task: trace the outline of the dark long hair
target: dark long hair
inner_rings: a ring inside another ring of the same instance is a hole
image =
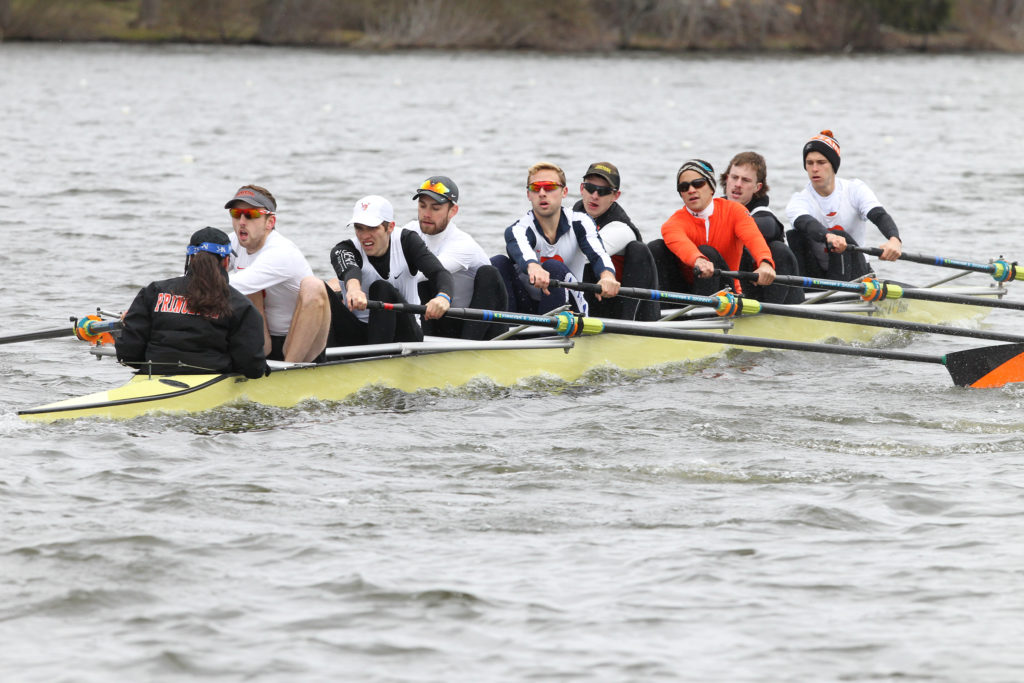
[[[190,256],[186,272],[190,276],[186,288],[185,296],[189,308],[193,313],[211,318],[231,315],[229,296],[229,286],[226,272],[221,264],[223,258],[212,253],[202,251]]]

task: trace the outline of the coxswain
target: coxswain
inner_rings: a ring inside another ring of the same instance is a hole
[[[193,234],[186,249],[185,274],[179,277],[153,282],[141,289],[123,318],[123,327],[116,339],[116,354],[119,361],[150,374],[240,373],[250,378],[260,378],[268,372],[264,351],[264,322],[259,312],[247,297],[229,284],[227,273],[231,254],[230,238],[223,231],[208,226]]]

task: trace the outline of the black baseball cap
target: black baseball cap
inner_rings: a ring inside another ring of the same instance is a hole
[[[426,195],[441,203],[450,202],[454,204],[458,202],[459,194],[459,190],[455,182],[448,177],[439,175],[430,177],[422,183],[413,196],[413,200],[422,195]]]

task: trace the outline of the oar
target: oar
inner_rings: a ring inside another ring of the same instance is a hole
[[[661,327],[656,323],[642,323],[577,316],[567,312],[552,316],[546,316],[466,308],[450,308],[446,315],[462,319],[501,323],[522,323],[551,328],[563,336],[571,336],[610,333],[683,340],[733,346],[742,346],[801,351],[945,365],[956,386],[997,387],[1010,383],[1024,381],[1024,344],[1011,344],[977,348],[940,355],[931,355],[902,351],[841,346],[819,343],[782,340]],[[414,304],[389,303],[370,300],[367,307],[416,314],[425,314],[426,306]]]
[[[956,259],[934,256],[906,253],[900,255],[899,259],[918,263],[978,272],[988,273],[998,282],[1003,282],[1009,280],[1024,280],[1024,267],[1018,269],[1016,262],[1009,262],[1001,258],[989,264],[982,264]],[[879,257],[883,253],[882,249],[873,247],[850,246],[855,251]]]
[[[828,289],[853,292],[868,301],[876,301],[888,298],[899,298],[925,300],[1013,310],[1024,310],[1024,303],[1005,301],[999,299],[939,293],[927,289],[917,288],[905,288],[894,283],[877,280],[867,280],[863,282],[851,282],[783,275],[778,275],[774,278],[776,283],[807,288]],[[728,271],[715,271],[726,277],[748,280],[757,280],[757,274],[752,272]]]
[[[46,330],[3,337],[0,337],[0,344],[7,344],[27,341],[31,341],[73,336],[75,332],[73,327],[68,326],[62,328]]]
[[[83,340],[92,341],[102,333],[120,329],[121,321],[102,321],[95,318],[88,317],[80,319],[72,317],[70,321],[75,324],[68,327],[21,334],[4,337],[0,337],[0,345],[5,344],[65,337],[76,336]]]
[[[798,318],[902,330],[920,333],[931,333],[1024,344],[1024,336],[1006,333],[881,318],[816,310],[809,306],[773,304],[736,296],[706,296],[629,287],[620,287],[619,295],[638,299],[667,301],[713,307],[722,316],[747,315],[762,313]],[[601,291],[600,285],[590,283],[570,283],[552,280],[550,286],[597,293]],[[728,277],[734,274],[722,272]]]

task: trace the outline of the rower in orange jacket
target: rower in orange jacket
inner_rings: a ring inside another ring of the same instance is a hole
[[[677,190],[686,205],[671,216],[662,226],[663,239],[651,242],[649,246],[657,264],[660,287],[668,291],[680,291],[709,296],[729,285],[740,294],[740,283],[715,274],[715,269],[738,271],[744,245],[757,263],[758,285],[770,286],[775,278],[774,264],[770,250],[754,220],[742,204],[723,198],[714,198],[715,174],[711,164],[699,159],[693,159],[683,164],[677,173]]]

